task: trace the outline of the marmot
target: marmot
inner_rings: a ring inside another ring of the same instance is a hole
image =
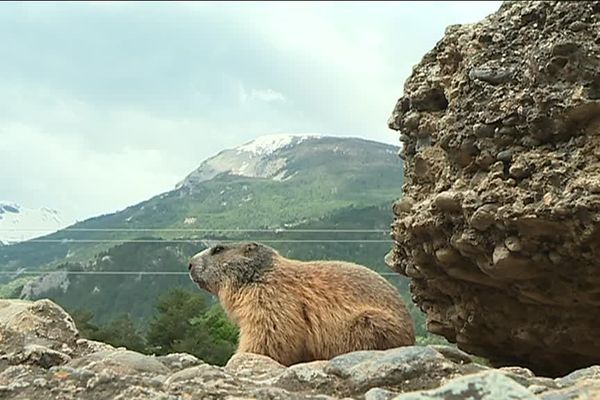
[[[249,352],[268,356],[286,366],[301,362],[329,359],[337,355],[358,350],[379,350],[415,344],[413,323],[401,298],[395,288],[379,275],[365,267],[353,263],[338,261],[318,261],[306,262],[285,258],[269,247],[258,243],[241,243],[228,245],[218,245],[200,252],[191,258],[189,265],[190,278],[200,287],[217,296],[227,315],[240,329],[238,352]]]

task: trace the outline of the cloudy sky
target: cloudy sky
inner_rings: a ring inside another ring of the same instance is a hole
[[[285,3],[281,2],[217,3],[127,3],[123,2],[45,3],[3,3],[0,10],[0,200],[16,201],[26,207],[50,207],[60,210],[68,218],[83,218],[120,209],[170,189],[203,160],[222,149],[235,146],[262,135],[276,133],[314,133],[362,137],[397,144],[397,136],[387,128],[386,121],[414,64],[440,39],[447,24],[475,22],[498,8],[501,2],[343,2]]]

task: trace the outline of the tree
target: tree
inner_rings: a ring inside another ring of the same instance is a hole
[[[92,312],[88,310],[77,309],[71,311],[69,313],[73,319],[77,328],[79,331],[81,336],[85,338],[90,338],[96,334],[98,330],[98,326],[90,323],[94,316]]]
[[[150,323],[147,335],[148,350],[160,354],[166,354],[172,352],[184,352],[192,354],[209,363],[223,365],[235,351],[238,333],[237,328],[229,322],[220,307],[214,306],[209,309],[203,296],[198,292],[193,292],[179,288],[174,288],[160,297],[156,307],[157,314]]]
[[[130,315],[128,314],[122,314],[107,324],[100,326],[96,332],[91,335],[91,339],[104,342],[112,345],[116,347],[125,347],[130,350],[141,352],[145,352],[146,348],[146,344],[144,338],[137,327],[135,325]]]

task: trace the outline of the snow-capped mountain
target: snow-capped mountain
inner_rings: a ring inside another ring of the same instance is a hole
[[[235,148],[225,150],[213,157],[206,160],[194,171],[178,184],[175,188],[193,186],[201,182],[209,180],[222,173],[227,173],[234,175],[282,180],[287,177],[286,170],[287,159],[282,151],[307,141],[315,141],[321,139],[321,135],[299,135],[278,134],[263,136]]]
[[[285,181],[291,178],[301,170],[306,170],[305,166],[292,165],[296,161],[310,157],[314,160],[314,156],[321,156],[330,160],[337,158],[344,158],[353,159],[365,151],[365,142],[354,138],[345,138],[312,134],[297,135],[285,134],[277,134],[263,136],[235,148],[222,151],[215,156],[206,160],[183,180],[175,188],[192,188],[202,182],[210,180],[221,174],[225,174],[257,178],[265,178],[277,181]],[[396,151],[393,147],[373,142],[368,151],[381,151],[381,157],[395,159]]]
[[[60,214],[55,210],[44,208],[36,209],[26,208],[13,202],[4,201],[0,201],[0,244],[9,244],[27,240],[40,236],[52,233],[65,227],[66,225],[62,220]]]

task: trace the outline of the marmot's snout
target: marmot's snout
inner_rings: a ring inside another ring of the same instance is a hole
[[[204,267],[203,252],[202,252],[195,255],[191,258],[188,266],[190,279],[195,283],[201,288],[207,290],[206,283],[205,279],[203,279],[203,273],[205,269]]]

